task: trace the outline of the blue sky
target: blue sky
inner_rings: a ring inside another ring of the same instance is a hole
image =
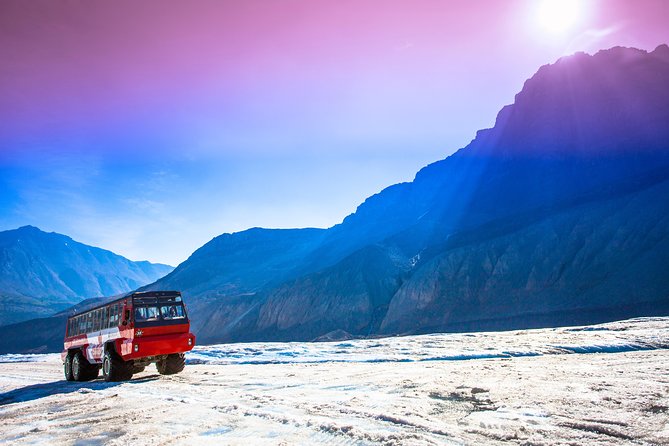
[[[176,265],[216,235],[256,227],[328,227],[338,223],[369,196],[394,183],[411,180],[420,167],[447,156],[470,141],[478,129],[492,126],[498,109],[509,102],[538,67],[578,50],[591,52],[619,44],[650,50],[669,39],[669,1],[584,0],[580,2],[550,0],[400,1],[311,2],[296,0],[281,2],[158,1],[93,3],[5,0],[0,5],[0,98],[0,231],[30,224],[139,260],[144,259]]]

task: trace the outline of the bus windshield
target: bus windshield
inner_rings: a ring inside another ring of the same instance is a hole
[[[185,319],[185,313],[181,303],[168,303],[170,304],[158,305],[137,306],[135,309],[135,322],[161,321],[165,321],[181,319]]]

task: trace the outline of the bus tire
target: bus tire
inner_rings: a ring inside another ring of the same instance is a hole
[[[96,364],[90,364],[90,367],[88,373],[87,380],[91,380],[95,379],[99,376],[100,366]]]
[[[116,354],[110,349],[106,349],[103,358],[102,368],[104,380],[108,382],[124,381],[132,379],[133,369],[132,363],[125,361]]]
[[[135,374],[143,372],[145,370],[145,366],[141,366],[133,365],[132,369],[132,373]]]
[[[81,351],[77,351],[72,359],[72,372],[73,380],[78,381],[88,381],[97,377],[98,373],[98,369],[97,365],[90,364]]]
[[[65,378],[68,381],[74,381],[74,377],[72,371],[72,366],[73,358],[72,354],[68,352],[68,353],[63,364],[64,368],[64,372]]]
[[[157,362],[156,365],[158,372],[163,375],[169,375],[176,374],[182,371],[185,367],[185,357],[183,353],[177,354],[170,354],[165,358]]]

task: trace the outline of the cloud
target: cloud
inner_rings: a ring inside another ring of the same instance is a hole
[[[413,47],[414,45],[413,43],[406,41],[408,42],[403,42],[403,43],[393,48],[397,51],[404,51],[409,49]]]
[[[571,54],[578,51],[593,52],[602,48],[610,46],[606,41],[611,36],[619,32],[624,27],[620,24],[604,28],[594,29],[589,29],[581,33],[570,41],[565,51],[565,54]]]

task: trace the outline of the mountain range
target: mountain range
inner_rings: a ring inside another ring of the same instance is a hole
[[[146,261],[134,262],[109,251],[79,243],[64,235],[44,232],[33,226],[25,226],[18,229],[0,232],[0,325],[53,314],[88,298],[114,295],[132,290],[152,282],[173,270],[171,266],[151,263]]]
[[[359,336],[453,330],[499,329],[590,322],[669,310],[669,289],[667,248],[669,184],[669,47],[662,45],[652,52],[618,47],[591,55],[579,53],[540,68],[516,96],[514,103],[500,110],[494,128],[480,131],[466,148],[419,171],[413,182],[394,185],[368,199],[340,224],[327,230],[253,230],[217,237],[148,289],[178,288],[189,295],[196,330],[204,342],[255,340],[310,340],[337,330]]]
[[[472,142],[449,157],[421,169],[413,181],[394,185],[367,199],[341,223],[328,229],[275,230],[255,228],[214,238],[167,275],[141,289],[179,289],[184,294],[199,343],[265,340],[314,340],[449,331],[509,329],[592,323],[644,315],[669,314],[669,141],[669,46],[661,45],[651,52],[618,46],[592,55],[578,53],[542,67],[526,82],[512,104],[500,110],[493,128],[479,131]],[[23,349],[56,345],[34,342]]]

